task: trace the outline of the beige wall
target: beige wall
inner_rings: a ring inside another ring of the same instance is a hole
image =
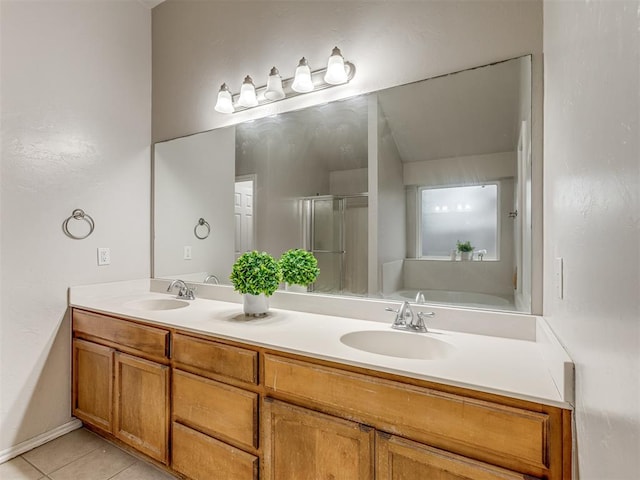
[[[157,141],[214,128],[227,124],[291,109],[388,87],[530,53],[534,54],[535,73],[540,75],[541,31],[541,1],[454,1],[388,2],[357,1],[343,2],[309,1],[190,1],[168,0],[153,9],[153,139]],[[307,56],[312,68],[323,68],[334,44],[340,46],[346,59],[355,62],[357,69],[356,77],[349,85],[292,99],[234,115],[222,115],[213,110],[220,84],[226,82],[237,93],[245,75],[252,75],[257,85],[264,85],[270,68],[276,64],[284,78],[291,77],[301,56]]]
[[[580,480],[637,480],[640,476],[640,262],[638,247],[640,243],[640,13],[638,1],[549,1],[544,4],[545,58],[545,291],[544,314],[576,365],[576,401],[578,472]],[[564,258],[564,298],[558,298],[555,286],[554,263],[555,258]]]
[[[15,1],[0,1],[1,41],[2,150],[0,267],[2,280],[0,324],[0,456],[15,445],[70,421],[70,333],[67,312],[67,287],[71,285],[141,278],[149,276],[150,121],[151,95],[150,11],[139,2]],[[95,219],[95,233],[85,240],[72,240],[63,235],[61,224],[75,208],[82,208]],[[110,247],[112,264],[108,266],[97,267],[97,247]]]

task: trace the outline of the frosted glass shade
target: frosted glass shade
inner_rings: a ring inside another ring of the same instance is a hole
[[[344,83],[348,80],[345,68],[344,59],[338,47],[334,47],[331,56],[329,57],[327,69],[324,79],[326,83],[334,85]]]
[[[231,93],[226,84],[224,82],[220,88],[217,99],[217,102],[214,108],[217,112],[222,113],[233,113],[235,110],[233,106],[232,97]]]
[[[248,108],[258,106],[258,101],[256,95],[255,87],[252,80],[250,76],[246,76],[244,81],[241,87],[240,94],[238,101],[238,105]]]
[[[298,67],[296,68],[294,80],[291,88],[295,91],[299,93],[305,93],[313,91],[314,87],[313,83],[311,79],[311,72],[306,59],[303,57],[300,61]]]
[[[266,90],[264,94],[265,98],[272,101],[283,99],[285,95],[282,84],[282,80],[276,67],[273,67],[267,80],[267,86]]]

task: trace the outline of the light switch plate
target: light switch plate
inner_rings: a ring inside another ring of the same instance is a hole
[[[559,257],[555,259],[554,271],[556,294],[558,299],[563,299],[564,280],[563,271],[563,258]]]
[[[111,262],[110,252],[110,248],[102,247],[97,248],[98,264],[100,266],[109,265]]]
[[[191,260],[192,258],[192,247],[190,246],[184,246],[184,260]]]

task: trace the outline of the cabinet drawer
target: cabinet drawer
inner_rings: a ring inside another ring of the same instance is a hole
[[[194,480],[209,480],[214,479],[237,480],[254,480],[258,478],[258,457],[245,452],[177,423],[173,423],[172,460],[172,468]]]
[[[397,437],[384,434],[378,432],[376,442],[376,452],[377,480],[411,480],[436,479],[510,480],[538,480],[533,477],[494,466]]]
[[[145,354],[156,359],[167,359],[169,334],[167,330],[147,326],[94,313],[77,310],[73,310],[73,330],[76,335],[88,337],[92,339],[101,339],[109,343],[114,344],[122,350],[131,353],[138,353]]]
[[[273,396],[280,395],[375,427],[382,430],[481,460],[538,475],[548,468],[548,447],[549,415],[404,384],[392,381],[266,354],[264,369],[266,390]]]
[[[191,370],[195,369],[197,373],[214,378],[231,379],[255,385],[258,381],[258,356],[257,352],[212,341],[204,340],[176,333],[173,339],[172,355],[176,365],[185,370]]]
[[[244,390],[174,369],[173,380],[173,412],[174,420],[191,426],[208,434],[249,448],[257,448],[257,429],[258,395]]]

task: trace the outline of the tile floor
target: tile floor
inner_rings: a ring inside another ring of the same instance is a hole
[[[78,429],[58,438],[0,465],[0,479],[5,480],[171,480],[177,478],[133,456],[85,429]]]

